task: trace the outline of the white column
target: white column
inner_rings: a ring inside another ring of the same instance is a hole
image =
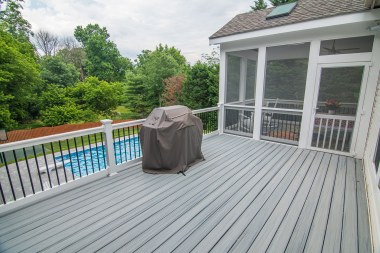
[[[243,57],[241,57],[240,62],[240,74],[239,91],[239,102],[241,102],[245,101],[246,86],[247,68],[247,58]]]
[[[260,47],[258,51],[257,68],[256,82],[255,101],[254,127],[253,135],[253,139],[258,140],[260,140],[261,123],[262,107],[264,94],[265,76],[266,54],[266,47]]]
[[[112,123],[113,121],[109,119],[104,119],[106,120],[101,120],[102,125],[103,124],[105,136],[105,141],[106,155],[108,175],[111,176],[116,174],[115,167],[116,169],[115,153],[113,144],[112,127]]]
[[[222,46],[221,45],[220,52],[220,64],[219,85],[219,101],[218,105],[219,109],[218,122],[218,130],[220,134],[224,132],[224,107],[225,99],[226,85],[227,57],[226,52],[222,50]]]
[[[301,125],[299,143],[299,148],[306,148],[310,145],[309,140],[312,126],[313,128],[313,119],[315,112],[313,102],[314,104],[314,99],[315,93],[319,91],[315,88],[316,84],[315,83],[317,79],[317,69],[318,61],[320,46],[320,40],[313,40],[310,45],[309,58],[307,75],[306,82],[304,100],[303,107],[303,111]]]

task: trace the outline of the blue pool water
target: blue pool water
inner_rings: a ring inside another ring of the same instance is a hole
[[[64,167],[68,171],[66,172],[72,173],[77,177],[93,173],[102,170],[106,169],[106,151],[103,145],[98,145],[98,148],[93,143],[90,148],[83,150],[79,150],[82,148],[78,146],[78,152],[72,152],[62,156],[56,156],[55,158],[56,162],[62,162]],[[131,138],[122,139],[119,141],[115,141],[114,145],[116,164],[120,164],[124,162],[129,161],[142,156],[142,154],[139,139],[138,137],[133,137]]]

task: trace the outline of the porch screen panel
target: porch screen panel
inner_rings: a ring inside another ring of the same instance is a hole
[[[266,63],[266,73],[264,95],[263,106],[268,107],[292,109],[303,109],[303,104],[308,66],[310,43],[303,43],[305,44],[288,45],[272,47],[267,48]]]
[[[236,56],[231,55],[227,55],[227,68],[226,99],[226,103],[236,102],[239,101],[240,85],[240,72],[241,58]]]
[[[257,61],[252,60],[248,59],[247,62],[247,75],[246,79],[245,98],[245,105],[254,106],[254,102],[256,85],[256,77]]]

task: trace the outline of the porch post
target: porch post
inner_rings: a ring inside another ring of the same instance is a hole
[[[117,174],[115,170],[116,166],[115,156],[114,155],[115,153],[113,144],[112,127],[112,123],[113,121],[109,119],[104,119],[106,120],[101,120],[102,125],[103,124],[105,136],[105,140],[106,158],[107,162],[108,166],[107,165],[108,175],[111,176]]]
[[[223,50],[221,45],[220,52],[220,64],[219,85],[219,100],[218,105],[219,109],[218,120],[218,129],[220,135],[224,132],[224,105],[225,101],[226,77],[226,68],[227,70],[226,63],[227,59],[226,52]]]
[[[314,101],[314,95],[316,91],[315,88],[315,82],[317,78],[317,66],[319,54],[320,46],[320,40],[313,40],[310,44],[309,58],[307,74],[305,90],[303,108],[303,112],[302,116],[300,133],[299,144],[299,148],[307,148],[309,145],[309,134],[311,130],[312,126],[312,118],[315,112],[313,107]]]
[[[255,101],[254,125],[253,138],[253,139],[258,140],[260,140],[261,130],[261,123],[262,107],[264,94],[265,76],[266,54],[266,47],[260,47],[258,51],[257,68],[256,82]]]
[[[246,93],[246,86],[247,68],[247,58],[243,57],[241,57],[240,64],[240,71],[239,94],[239,102],[241,102],[241,103],[245,101]]]

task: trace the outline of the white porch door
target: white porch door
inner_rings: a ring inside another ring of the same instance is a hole
[[[309,136],[309,144],[310,148],[333,152],[334,153],[344,153],[355,156],[355,147],[358,140],[358,131],[363,113],[363,104],[365,96],[368,73],[369,67],[369,63],[363,62],[354,62],[352,63],[341,63],[319,64],[316,83],[314,93],[312,118]]]

